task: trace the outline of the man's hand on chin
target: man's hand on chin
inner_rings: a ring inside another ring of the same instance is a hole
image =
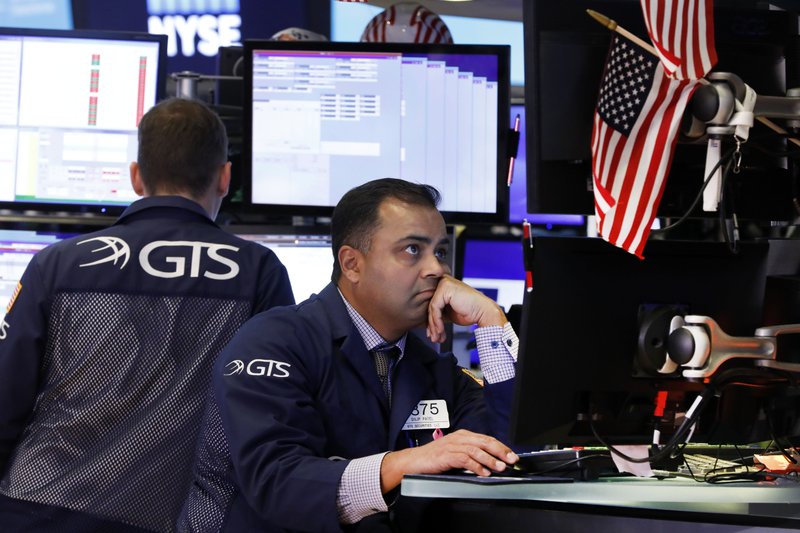
[[[459,325],[476,325],[480,327],[495,325],[504,326],[507,321],[504,313],[497,303],[479,291],[460,281],[448,275],[444,275],[440,280],[436,290],[428,305],[427,337],[433,342],[442,342],[446,340],[445,321],[448,320]]]

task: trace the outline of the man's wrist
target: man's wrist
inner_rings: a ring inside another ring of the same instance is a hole
[[[503,327],[509,321],[502,309],[498,305],[494,304],[493,308],[482,314],[476,325],[479,327],[498,326]]]
[[[397,466],[400,459],[397,452],[391,451],[385,454],[381,463],[380,474],[380,481],[381,491],[384,495],[397,487],[402,479],[402,469]]]

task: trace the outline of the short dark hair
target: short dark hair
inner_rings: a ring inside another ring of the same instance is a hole
[[[338,254],[341,246],[348,245],[363,252],[369,251],[372,236],[379,226],[379,207],[386,199],[393,198],[412,205],[428,207],[436,209],[442,197],[437,189],[429,185],[412,183],[404,180],[392,178],[384,178],[371,181],[350,190],[340,200],[334,210],[331,222],[332,245],[334,260],[333,270],[331,278],[334,283],[338,281],[341,274],[341,268],[338,261]]]
[[[201,101],[181,98],[171,98],[162,101],[145,113],[138,125],[138,153],[137,160],[140,170],[141,178],[149,192],[153,194],[187,193],[194,198],[200,198],[207,192],[220,168],[228,159],[228,140],[225,127],[218,115]]]

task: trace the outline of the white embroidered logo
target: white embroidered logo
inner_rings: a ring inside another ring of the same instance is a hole
[[[149,275],[166,279],[187,276],[193,278],[203,277],[215,280],[228,280],[236,277],[240,270],[238,263],[232,259],[223,255],[222,251],[238,252],[239,248],[231,245],[193,241],[172,241],[160,240],[145,245],[141,250],[138,257],[141,268]],[[108,251],[107,256],[92,262],[80,264],[79,267],[89,267],[111,262],[121,269],[125,267],[130,257],[130,247],[123,239],[109,236],[99,236],[78,242],[78,245],[96,241],[100,242],[104,245],[94,249],[90,253]],[[218,266],[214,270],[208,269],[201,272],[201,265],[204,256]],[[171,255],[159,255],[154,252],[164,249]]]
[[[233,260],[220,255],[220,250],[230,250],[236,253],[240,248],[229,245],[191,241],[155,241],[144,246],[139,254],[139,260],[142,267],[148,274],[161,278],[172,278],[184,276],[186,272],[186,264],[188,260],[189,277],[195,278],[200,276],[200,264],[202,252],[206,248],[206,255],[214,261],[227,267],[227,272],[217,273],[207,270],[202,273],[203,277],[216,280],[224,280],[231,279],[237,276],[239,272],[239,265]],[[160,270],[153,266],[149,257],[156,249],[167,248],[174,249],[174,255],[165,257],[163,262],[174,266],[168,270]],[[185,249],[181,255],[180,249]],[[184,257],[187,253],[189,257]]]
[[[289,363],[266,359],[253,359],[245,366],[244,362],[240,360],[234,360],[229,362],[225,368],[229,371],[223,374],[226,376],[241,374],[245,370],[248,375],[255,376],[263,376],[279,378],[285,378],[290,376],[288,369],[292,366]]]
[[[125,268],[130,256],[130,249],[127,243],[120,238],[107,236],[101,236],[81,241],[77,243],[79,245],[91,242],[98,241],[105,245],[94,249],[90,253],[100,252],[104,250],[109,250],[109,255],[90,263],[85,263],[78,266],[82,267],[86,267],[98,265],[103,263],[112,262],[117,266],[118,260],[123,259],[119,269]]]
[[[237,375],[243,372],[244,368],[244,363],[240,360],[233,360],[226,365],[226,369],[231,370],[223,375],[228,376],[233,375]]]

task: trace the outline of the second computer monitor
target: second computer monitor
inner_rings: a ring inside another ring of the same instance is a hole
[[[373,179],[391,177],[433,185],[443,194],[441,209],[448,222],[504,222],[507,218],[507,194],[506,190],[509,83],[507,46],[457,46],[386,43],[342,43],[246,41],[244,49],[244,170],[245,192],[254,206],[268,206],[272,213],[329,216],[341,196],[353,187]]]
[[[140,118],[163,94],[165,85],[166,37],[132,33],[13,29],[0,29],[0,58],[3,74],[0,78],[0,205],[12,209],[105,211],[121,209],[137,198],[130,184],[129,165],[137,156],[137,128]]]
[[[255,226],[246,226],[233,229],[237,236],[269,248],[276,254],[287,270],[296,303],[300,303],[312,295],[320,292],[331,280],[333,257],[330,236],[326,234],[312,233],[281,227]]]

